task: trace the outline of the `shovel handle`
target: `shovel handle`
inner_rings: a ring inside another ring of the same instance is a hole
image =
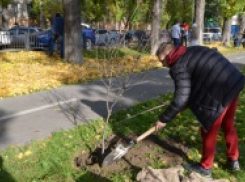
[[[144,133],[138,137],[137,136],[136,143],[138,143],[139,142],[148,136],[156,131],[156,127],[155,126],[151,128]]]

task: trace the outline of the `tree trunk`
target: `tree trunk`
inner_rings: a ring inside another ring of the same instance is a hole
[[[80,1],[78,0],[64,0],[64,5],[65,19],[64,23],[65,29],[65,60],[70,62],[82,64],[83,63],[82,54],[82,48],[81,44],[82,40],[81,29],[81,25],[80,5]]]
[[[116,30],[120,30],[120,22],[118,21],[116,21],[114,29],[115,28]]]
[[[224,23],[222,33],[222,45],[230,47],[230,43],[231,31],[231,18],[227,19],[229,18],[225,18],[224,21]]]
[[[197,40],[200,45],[203,45],[203,31],[204,21],[205,5],[205,0],[195,0],[196,4],[194,5],[196,6],[195,9],[195,22],[197,25],[198,36],[198,40]]]
[[[45,18],[43,8],[43,0],[40,0],[39,4],[40,8],[40,28],[45,29]]]
[[[159,38],[160,28],[162,27],[160,27],[162,11],[162,0],[154,0],[153,10],[152,15],[153,19],[152,17],[152,30],[150,40],[151,38],[151,55],[155,55],[157,48],[158,50],[159,42]]]
[[[245,14],[244,12],[241,16],[240,29],[240,31],[244,32],[245,30]]]

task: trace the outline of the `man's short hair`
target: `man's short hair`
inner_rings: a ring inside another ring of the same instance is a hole
[[[158,55],[163,54],[167,52],[168,52],[173,49],[174,45],[170,42],[163,42],[158,48],[156,52],[156,56],[160,56]]]

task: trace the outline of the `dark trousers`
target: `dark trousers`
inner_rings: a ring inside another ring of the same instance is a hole
[[[211,127],[208,132],[205,132],[203,128],[201,126],[202,146],[202,156],[200,164],[206,169],[208,169],[212,168],[216,149],[216,143],[218,132],[220,128],[222,129],[225,137],[226,145],[227,148],[226,157],[231,160],[237,160],[239,156],[238,142],[238,138],[236,130],[234,124],[234,117],[236,109],[238,99],[238,95],[232,102],[231,104],[227,106],[223,112],[217,119],[213,125]]]
[[[183,45],[187,47],[187,36],[182,36],[181,39],[181,45]]]
[[[180,39],[178,38],[171,38],[173,39],[173,43],[175,47],[179,47],[180,45]]]
[[[61,58],[64,58],[64,37],[63,35],[59,35],[59,37],[57,42],[57,40],[58,39],[51,38],[49,45],[49,49],[50,55],[53,55],[55,45],[55,43],[57,47],[58,46],[57,43],[59,40],[59,42],[60,46],[59,44],[60,54]]]

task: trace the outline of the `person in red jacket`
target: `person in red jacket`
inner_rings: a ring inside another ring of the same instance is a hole
[[[187,108],[191,110],[201,125],[202,149],[202,157],[199,163],[184,166],[189,170],[196,172],[206,177],[212,177],[212,169],[216,146],[216,139],[220,128],[223,130],[227,148],[226,157],[227,155],[227,167],[232,170],[240,170],[238,159],[239,155],[238,144],[238,138],[234,124],[234,118],[239,94],[244,87],[245,83],[245,77],[235,66],[215,49],[211,49],[207,47],[199,46],[186,47],[184,46],[174,47],[173,43],[163,43],[158,49],[156,54],[160,62],[165,66],[170,68],[170,73],[175,85],[174,97],[171,103],[161,115],[156,123],[156,129],[158,130],[166,126],[178,113]]]
[[[188,45],[188,41],[189,29],[189,25],[186,21],[182,21],[184,22],[181,24],[181,45],[187,46]]]

